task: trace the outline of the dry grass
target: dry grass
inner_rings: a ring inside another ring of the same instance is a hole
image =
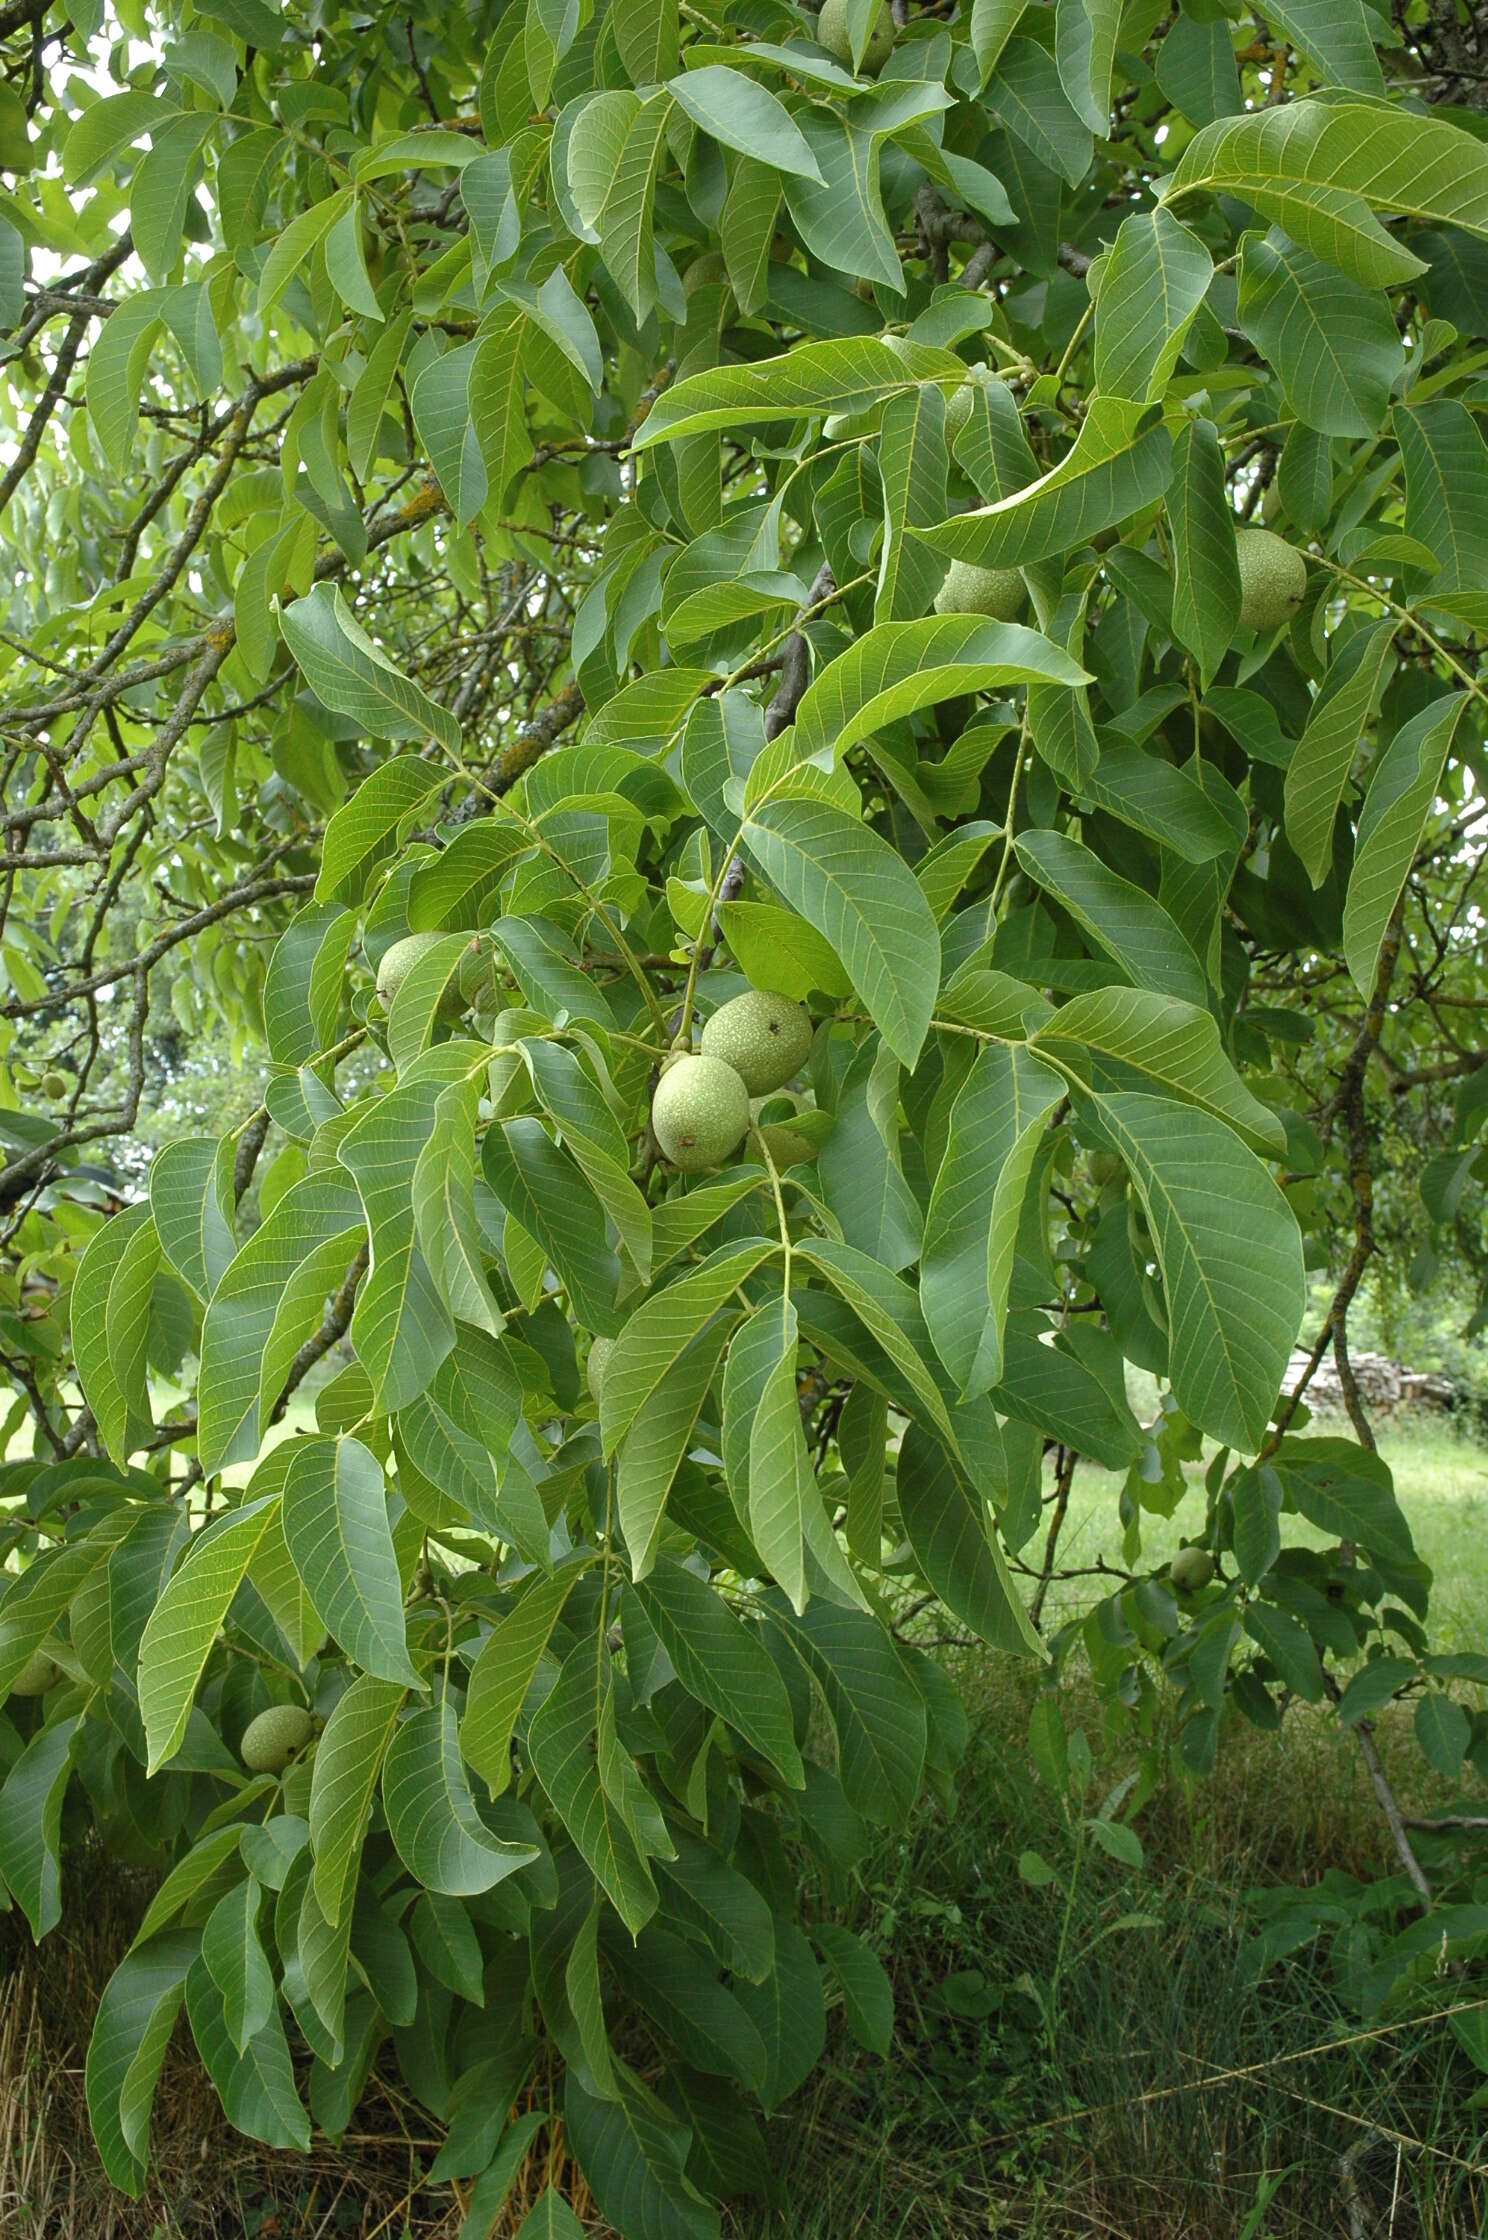
[[[428,2115],[387,2076],[374,2074],[356,2114],[356,2126],[339,2145],[318,2135],[308,2156],[266,2149],[231,2129],[180,2022],[153,2106],[151,2181],[137,2202],[111,2188],[97,2160],[88,2124],[84,2080],[87,2037],[99,1993],[134,1934],[150,1885],[87,1852],[71,1860],[62,1923],[37,1951],[17,1914],[0,1918],[0,2240],[457,2240],[468,2187],[424,2184],[424,2174],[441,2142]],[[519,2177],[490,2240],[509,2240],[548,2181],[565,2192],[598,2240],[610,2234],[560,2147],[556,2165],[542,2147]]]

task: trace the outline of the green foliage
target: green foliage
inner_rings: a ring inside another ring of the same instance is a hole
[[[390,14],[148,4],[0,23],[26,101],[0,214],[7,417],[0,1334],[8,1455],[0,1482],[0,1882],[40,1937],[60,1918],[62,1846],[82,1825],[164,1877],[139,1940],[103,1998],[87,2072],[97,2142],[116,2184],[144,2188],[154,2082],[180,2010],[231,2121],[277,2147],[347,2127],[373,2059],[394,2062],[494,2206],[540,2130],[558,2122],[600,2211],[631,2240],[716,2234],[722,2198],[769,2184],[761,2130],[821,2058],[831,2003],[882,2054],[893,2009],[871,1952],[799,1913],[802,1860],[841,1872],[953,1783],[967,1729],[949,1681],[895,1621],[917,1597],[1048,1681],[1029,1756],[1058,1796],[1074,1863],[1030,1865],[1029,1888],[1142,1857],[1128,1814],[1095,1803],[1053,1691],[1079,1657],[1116,1725],[1150,1734],[1160,1687],[1196,1777],[1241,1720],[1267,1731],[1314,1703],[1362,1745],[1396,1696],[1439,1778],[1488,1773],[1482,1660],[1432,1649],[1429,1576],[1357,1400],[1349,1437],[1320,1435],[1282,1384],[1315,1273],[1332,1279],[1309,1359],[1348,1354],[1348,1308],[1418,1168],[1417,1239],[1481,1274],[1481,872],[1488,146],[1479,109],[1421,102],[1457,52],[1357,1],[1265,6],[1273,47],[1217,7],[914,5],[754,0],[717,21],[662,0]],[[1124,1568],[1078,1621],[1045,1611],[1080,1458],[1120,1473]],[[1399,1831],[1420,1922],[1369,1961],[1401,1994],[1481,1933],[1450,1855],[1423,1869]],[[173,1129],[146,1183],[135,1148],[191,1050],[250,1082],[228,1128]],[[1170,1574],[1142,1559],[1141,1518],[1182,1498],[1184,1463],[1203,1464],[1206,1517]],[[1052,2043],[1064,1960],[1037,1994]],[[1044,1451],[1056,1489],[1038,1566]]]

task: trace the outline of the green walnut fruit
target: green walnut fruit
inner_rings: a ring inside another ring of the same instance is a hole
[[[817,1156],[817,1146],[812,1140],[787,1123],[767,1123],[760,1128],[759,1134],[774,1166],[779,1169],[809,1162]]]
[[[971,417],[975,400],[975,383],[964,382],[949,394],[945,401],[945,435],[948,443],[953,443],[967,425]]]
[[[1214,1576],[1215,1566],[1213,1556],[1205,1549],[1195,1546],[1181,1548],[1173,1559],[1170,1568],[1171,1583],[1177,1592],[1185,1595],[1197,1592],[1207,1586]]]
[[[609,1360],[614,1350],[614,1341],[597,1335],[591,1342],[586,1367],[586,1380],[590,1394],[597,1406],[601,1400],[603,1383]]]
[[[313,1726],[310,1713],[301,1706],[279,1704],[259,1714],[249,1724],[242,1737],[240,1752],[245,1767],[252,1772],[280,1773],[310,1738]]]
[[[664,1071],[652,1101],[651,1126],[664,1156],[684,1173],[699,1172],[716,1166],[734,1150],[745,1134],[749,1119],[748,1089],[734,1068],[715,1055],[684,1055],[679,1057]]]
[[[820,44],[839,61],[849,68],[853,67],[851,45],[847,22],[847,0],[825,0],[818,19],[817,37]],[[880,4],[859,70],[860,75],[877,76],[889,58],[895,43],[895,26],[888,4]]]
[[[36,1649],[29,1657],[11,1684],[10,1694],[21,1697],[38,1697],[46,1693],[64,1678],[61,1667],[41,1649]]]
[[[384,954],[378,967],[376,993],[388,1012],[409,973],[425,954],[444,937],[431,931],[409,934],[394,942]],[[457,983],[447,986],[438,1006],[438,1016],[445,1021],[453,1021],[462,1015],[465,1005]]]
[[[40,1085],[42,1093],[50,1099],[59,1099],[66,1095],[70,1084],[67,1074],[53,1068],[43,1074]]]
[[[1090,1151],[1088,1164],[1092,1181],[1099,1187],[1103,1188],[1120,1180],[1124,1172],[1124,1163],[1119,1154],[1107,1149],[1099,1148]]]
[[[814,1030],[809,1016],[799,1004],[782,995],[754,989],[722,1005],[706,1022],[700,1039],[703,1056],[722,1061],[738,1075],[751,1096],[766,1096],[779,1089],[798,1072],[809,1052]]]
[[[1241,585],[1240,622],[1256,632],[1267,632],[1289,622],[1301,606],[1307,587],[1307,571],[1304,556],[1271,530],[1246,526],[1237,531],[1237,552]]]
[[[1015,569],[988,569],[960,559],[953,561],[934,603],[935,611],[941,614],[981,614],[1003,622],[1013,620],[1023,605],[1026,589],[1022,573]]]

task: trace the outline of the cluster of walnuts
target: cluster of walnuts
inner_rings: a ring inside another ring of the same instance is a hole
[[[713,1167],[736,1150],[750,1126],[750,1100],[779,1091],[800,1069],[810,1049],[814,1027],[801,1005],[778,993],[753,989],[721,1006],[704,1025],[699,1052],[674,1051],[665,1062],[651,1105],[651,1126],[664,1158],[683,1172],[693,1173]],[[811,1143],[785,1123],[770,1123],[758,1132],[776,1165],[790,1165],[811,1154]]]
[[[674,1050],[664,1062],[651,1105],[651,1128],[662,1155],[683,1173],[697,1173],[718,1165],[736,1150],[751,1127],[751,1099],[767,1097],[782,1089],[806,1061],[815,1029],[807,1012],[794,1000],[772,991],[752,989],[722,1005],[703,1025],[700,1051]],[[787,1122],[764,1122],[755,1125],[755,1134],[775,1167],[794,1165],[815,1155],[815,1143]],[[614,1342],[598,1335],[591,1342],[585,1374],[597,1405]]]

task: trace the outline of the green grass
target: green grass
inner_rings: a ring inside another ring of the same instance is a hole
[[[1035,1683],[1009,1661],[953,1651],[973,1733],[953,1815],[932,1811],[870,1863],[848,1917],[875,1942],[895,1980],[898,2023],[893,2060],[881,2065],[851,2054],[839,2028],[832,2061],[784,2127],[775,2151],[787,2208],[739,2225],[748,2240],[790,2232],[795,2240],[966,2240],[989,2233],[1038,2240],[1302,2240],[1325,2234],[1476,2240],[1488,2229],[1488,2107],[1468,2104],[1483,2083],[1441,2012],[1488,1989],[1474,1977],[1431,1985],[1415,2009],[1364,2024],[1339,1975],[1339,1954],[1319,1942],[1264,1970],[1252,1965],[1249,1942],[1282,1890],[1333,1881],[1359,1892],[1397,1866],[1354,1742],[1325,1714],[1294,1706],[1280,1738],[1227,1727],[1215,1777],[1194,1783],[1171,1754],[1171,1704],[1160,1705],[1152,1739],[1163,1771],[1136,1821],[1147,1856],[1141,1872],[1086,1858],[1070,1893],[1070,1839],[1055,1798],[1032,1774],[1026,1734]],[[1388,1428],[1380,1441],[1419,1548],[1435,1574],[1432,1633],[1443,1648],[1481,1647],[1488,1610],[1488,1451],[1439,1425]],[[1060,1564],[1123,1563],[1116,1476],[1081,1465],[1060,1542]],[[1067,1723],[1082,1722],[1094,1752],[1093,1803],[1134,1767],[1138,1754],[1123,1722],[1102,1733],[1102,1707],[1076,1674],[1062,1695]],[[1405,1718],[1385,1719],[1379,1745],[1408,1811],[1446,1795],[1416,1753]],[[1165,1559],[1203,1527],[1201,1463],[1173,1517],[1143,1515],[1140,1569]],[[1072,1615],[1105,1590],[1088,1575],[1055,1584],[1047,1615]],[[1048,1986],[1067,1898],[1070,1953],[1051,2026]],[[1058,1884],[1031,1888],[1017,1862],[1031,1850],[1056,1866]]]
[[[1048,1987],[1069,1881],[1070,1846],[1054,1797],[1030,1776],[1026,1738],[1030,1685],[984,1663],[959,1675],[974,1729],[955,1814],[931,1813],[873,1860],[849,1918],[874,1941],[894,1978],[898,2019],[893,2059],[883,2065],[853,2054],[838,2026],[828,2066],[792,2112],[774,2148],[786,2209],[739,2223],[746,2240],[968,2239],[985,2233],[1079,2240],[1288,2240],[1348,2232],[1349,2187],[1360,2205],[1359,2234],[1471,2240],[1488,2221],[1488,2115],[1466,2104],[1481,2082],[1441,2014],[1484,1988],[1448,1979],[1393,2025],[1361,2023],[1321,1946],[1257,1973],[1247,1951],[1271,1891],[1330,1873],[1369,1879],[1392,1864],[1350,1743],[1318,1719],[1289,1725],[1285,1745],[1241,1731],[1227,1737],[1215,1781],[1195,1786],[1171,1773],[1137,1818],[1148,1857],[1141,1872],[1087,1858],[1070,1898],[1069,1955],[1050,2024]],[[1130,1760],[1097,1737],[1098,1707],[1076,1691],[1096,1753],[1095,1800]],[[1057,1886],[1030,1888],[1017,1863],[1030,1850],[1057,1866]]]

